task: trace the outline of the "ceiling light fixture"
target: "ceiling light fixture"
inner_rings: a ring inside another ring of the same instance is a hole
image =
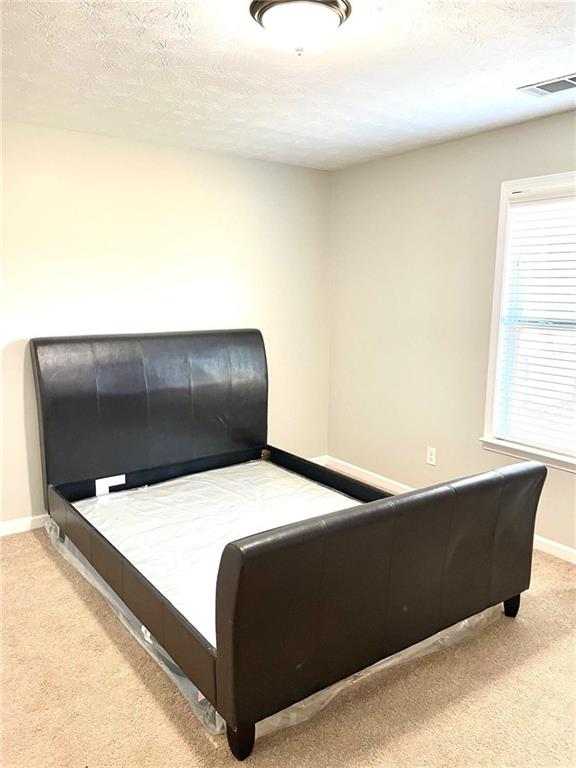
[[[351,3],[347,0],[254,0],[250,6],[250,14],[265,30],[269,32],[281,47],[294,51],[299,55],[305,52],[317,51],[323,49],[337,29],[347,20],[351,13]]]

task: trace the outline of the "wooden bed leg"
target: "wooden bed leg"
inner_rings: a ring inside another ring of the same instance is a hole
[[[521,595],[519,594],[504,601],[504,612],[507,617],[515,618],[518,613],[520,605],[520,601]]]
[[[233,727],[227,724],[227,738],[230,750],[235,757],[240,761],[244,760],[252,754],[255,738],[255,724],[241,724],[233,728]]]

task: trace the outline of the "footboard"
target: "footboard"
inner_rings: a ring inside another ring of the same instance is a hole
[[[529,587],[536,508],[547,471],[543,465],[530,462],[385,499],[245,538],[228,545],[222,555],[217,586],[217,706],[233,734],[249,743],[254,723],[313,693],[490,606],[514,597]],[[238,757],[248,746],[235,744]]]

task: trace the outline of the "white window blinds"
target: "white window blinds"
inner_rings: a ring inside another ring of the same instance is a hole
[[[556,196],[540,197],[533,192],[529,195],[510,195],[508,203],[498,341],[492,412],[492,434],[494,438],[571,457],[576,456],[576,198],[570,190]]]

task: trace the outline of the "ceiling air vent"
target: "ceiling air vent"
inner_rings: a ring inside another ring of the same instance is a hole
[[[562,77],[523,86],[516,89],[536,96],[548,96],[561,91],[576,88],[576,73],[568,75]]]

